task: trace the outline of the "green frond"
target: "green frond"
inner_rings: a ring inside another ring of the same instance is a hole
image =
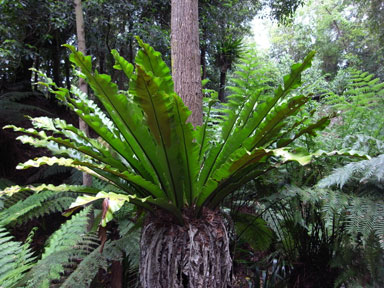
[[[49,157],[43,156],[33,160],[29,160],[24,163],[20,163],[17,167],[17,169],[27,169],[31,167],[39,167],[43,165],[59,165],[73,168],[110,182],[119,187],[127,193],[132,195],[132,187],[128,186],[121,182],[122,179],[140,188],[140,195],[146,196],[151,195],[161,198],[163,195],[163,191],[159,187],[148,181],[147,181],[140,176],[126,171],[122,172],[108,165],[100,165],[89,162],[84,162],[72,159],[73,158],[65,158]],[[95,189],[90,189],[90,191],[95,191]]]
[[[88,206],[81,211],[63,224],[61,226],[58,230],[53,233],[47,241],[42,258],[43,259],[54,253],[64,250],[70,249],[87,233],[87,229],[89,220],[89,216],[92,211],[91,206]]]
[[[12,225],[12,226],[24,223],[30,220],[38,218],[43,216],[49,214],[57,212],[63,212],[74,199],[74,196],[71,194],[66,192],[58,194],[55,192],[49,190],[40,193],[31,195],[25,199],[21,200],[15,204],[8,208],[1,211],[0,214],[0,225],[4,226],[7,225]]]
[[[18,123],[18,122],[22,121],[23,117],[27,111],[36,111],[41,113],[45,115],[50,115],[51,113],[37,106],[22,103],[23,101],[29,98],[38,96],[43,97],[42,93],[34,92],[9,92],[1,95],[0,98],[0,103],[1,119],[6,122]]]
[[[145,120],[153,136],[158,148],[157,157],[161,159],[161,163],[164,165],[161,170],[166,173],[166,178],[163,182],[168,183],[167,195],[176,206],[180,208],[185,204],[184,195],[185,193],[187,203],[192,204],[193,187],[198,169],[193,162],[196,161],[197,145],[193,144],[194,136],[192,125],[186,122],[190,112],[173,90],[173,83],[169,69],[162,59],[160,53],[154,51],[152,47],[138,40],[142,49],[138,53],[136,60],[136,75],[132,84],[131,93],[135,96],[134,99],[141,108],[146,116]],[[179,193],[180,186],[184,193]]]
[[[86,195],[77,197],[75,201],[71,204],[68,210],[65,215],[67,215],[73,211],[77,209],[87,205],[95,201],[103,199],[105,207],[103,211],[103,215],[101,221],[101,226],[105,227],[107,223],[113,219],[113,214],[119,210],[123,206],[125,202],[132,202],[136,203],[141,201],[143,203],[147,201],[147,199],[141,199],[131,195],[118,194],[111,192],[107,193],[103,191],[99,191],[95,196]]]
[[[74,64],[78,66],[96,95],[104,107],[107,113],[114,124],[125,141],[125,145],[119,136],[118,138],[120,146],[115,146],[122,154],[128,148],[134,153],[126,153],[126,159],[135,170],[138,173],[146,177],[151,177],[153,181],[159,178],[159,173],[155,176],[153,169],[154,163],[150,163],[156,159],[154,152],[154,145],[149,131],[142,123],[142,112],[136,104],[124,94],[118,93],[117,85],[111,82],[111,77],[104,74],[98,74],[97,71],[92,72],[92,65],[90,57],[86,57],[79,52],[77,52],[73,46],[67,46],[72,52],[70,59]],[[83,120],[91,127],[95,126],[89,118],[83,116]],[[103,135],[104,130],[99,123],[96,132],[101,132],[100,135]],[[134,154],[140,161],[134,161]],[[125,112],[130,110],[130,114]],[[112,140],[110,144],[115,144]],[[84,102],[83,106],[87,106]]]
[[[15,285],[32,266],[35,259],[31,250],[29,246],[33,235],[33,230],[29,235],[27,240],[24,244],[20,242],[12,241],[13,237],[7,232],[5,228],[0,227],[0,287],[15,287]]]
[[[34,173],[27,179],[27,183],[40,183],[44,182],[47,178],[55,176],[66,174],[66,173],[71,174],[74,170],[74,169],[66,167],[55,165],[56,166],[44,167],[40,169]]]
[[[364,160],[350,163],[342,167],[335,169],[333,173],[327,177],[321,180],[318,185],[321,187],[330,187],[335,185],[341,188],[349,181],[353,180],[357,180],[361,182],[361,183],[370,182],[382,183],[384,179],[384,154],[378,156],[368,160]]]
[[[95,194],[100,191],[99,190],[92,187],[90,187],[79,185],[70,185],[62,184],[57,186],[50,184],[40,184],[42,185],[35,186],[31,185],[27,186],[23,186],[16,185],[8,187],[3,190],[0,191],[0,196],[4,196],[5,195],[9,197],[16,195],[20,193],[26,192],[30,192],[39,193],[44,191],[63,192],[87,193],[91,194]]]
[[[336,125],[332,129],[336,129],[342,137],[353,134],[365,134],[370,133],[370,136],[376,137],[381,137],[384,126],[382,120],[382,112],[379,107],[382,107],[383,102],[384,84],[378,79],[371,79],[375,76],[367,73],[350,68],[346,70],[346,79],[347,83],[342,93],[338,92],[338,94],[331,92],[325,94],[323,98],[325,104],[329,105],[331,110],[339,112],[339,117],[345,121],[346,125]],[[367,131],[366,127],[370,127],[369,131]]]
[[[251,245],[252,248],[258,251],[263,251],[268,249],[271,244],[273,237],[272,230],[269,229],[266,222],[260,217],[256,217],[255,215],[239,213],[234,218],[236,234],[242,239]]]
[[[123,71],[128,80],[131,79],[134,70],[134,66],[122,57],[120,55],[115,49],[112,49],[111,53],[113,56],[115,60],[115,64],[113,67],[114,69],[121,70]],[[129,82],[128,85],[129,87]]]
[[[102,254],[100,251],[100,245],[95,248],[88,254],[82,258],[80,262],[73,271],[67,271],[71,273],[67,276],[62,276],[56,287],[79,288],[88,287],[100,268],[101,269],[107,270],[111,261],[117,261],[122,260],[123,256],[126,255],[137,265],[138,261],[138,238],[132,235],[128,235],[120,239],[112,241],[108,241],[105,245]]]
[[[368,240],[372,233],[376,235],[379,241],[381,247],[384,249],[384,223],[383,225],[384,217],[384,203],[381,201],[375,201],[371,199],[367,198],[362,198],[354,197],[352,201],[347,210],[347,214],[346,219],[347,224],[346,227],[348,232],[357,239],[358,237],[362,240],[364,245],[366,245]]]
[[[258,91],[252,95],[247,99],[243,97],[237,97],[232,100],[229,105],[231,109],[228,109],[228,116],[224,117],[219,143],[209,151],[200,175],[199,181],[201,186],[205,185],[212,174],[228,159],[230,155],[236,151],[242,146],[251,151],[256,148],[271,144],[271,141],[278,139],[277,135],[284,126],[286,120],[289,116],[293,115],[304,105],[308,98],[302,95],[289,97],[283,101],[286,96],[294,89],[298,88],[301,84],[301,73],[310,66],[314,53],[310,53],[303,62],[292,66],[291,73],[284,77],[284,89],[281,85],[275,90],[275,94],[264,102],[258,102],[262,91]]]
[[[154,206],[172,213],[179,223],[183,223],[182,211],[185,206],[195,207],[198,212],[206,205],[211,208],[216,207],[222,199],[244,183],[287,161],[296,161],[304,165],[310,161],[311,156],[285,149],[287,145],[304,134],[314,135],[315,130],[323,129],[328,122],[327,118],[317,120],[299,119],[294,117],[311,97],[294,94],[302,83],[301,73],[310,66],[315,53],[311,52],[302,62],[293,65],[289,74],[284,77],[283,82],[274,92],[266,82],[255,83],[243,89],[236,86],[244,84],[256,74],[242,59],[243,70],[237,73],[231,89],[234,93],[224,106],[215,107],[215,94],[205,105],[204,126],[195,129],[186,121],[191,113],[175,93],[170,70],[161,58],[161,54],[138,38],[139,49],[134,67],[120,56],[116,51],[112,52],[115,62],[114,68],[122,71],[127,78],[128,91],[120,91],[109,75],[101,74],[92,67],[92,57],[83,55],[70,45],[64,45],[71,50],[70,60],[81,71],[77,74],[86,80],[101,107],[74,86],[70,91],[59,87],[43,74],[38,72],[45,80],[43,84],[63,103],[77,114],[100,137],[96,139],[89,138],[80,130],[62,120],[45,117],[30,118],[33,128],[6,127],[22,133],[18,138],[21,142],[37,147],[46,147],[53,153],[53,157],[39,157],[17,165],[18,169],[55,165],[77,169],[107,183],[103,188],[81,188],[77,186],[52,186],[22,187],[14,186],[0,191],[0,195],[12,196],[25,191],[39,192],[44,191],[61,192],[64,188],[71,192],[87,194],[87,201],[80,197],[76,207],[100,199],[107,200],[112,193],[120,194],[118,203],[128,201],[149,210]],[[109,194],[98,197],[93,195],[101,192]]]
[[[89,276],[90,278],[74,278],[83,286],[73,286],[76,287],[89,287],[84,285],[84,283],[90,283],[98,270],[95,271],[95,267],[100,268],[105,267],[105,260],[101,258],[99,260],[92,257],[94,261],[98,261],[100,262],[87,261],[89,265],[89,271],[84,270],[84,264],[79,269],[80,263],[88,257],[91,254],[96,251],[99,253],[95,256],[101,255],[99,248],[100,244],[97,235],[89,235],[83,234],[71,245],[66,247],[62,246],[37,262],[29,272],[25,275],[20,284],[24,286],[19,286],[17,287],[35,288],[62,287],[63,282],[73,273],[79,272],[75,274],[83,273],[85,277]]]

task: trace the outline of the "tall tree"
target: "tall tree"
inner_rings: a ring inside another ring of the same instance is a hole
[[[86,56],[86,48],[85,35],[84,22],[82,4],[82,0],[74,0],[75,6],[76,24],[76,28],[78,43],[78,50]],[[87,95],[88,93],[88,87],[86,82],[83,78],[79,77],[79,87],[82,92]],[[79,117],[79,126],[80,130],[84,131],[87,136],[89,136],[89,128],[87,124]],[[83,185],[88,186],[92,186],[92,179],[91,175],[83,172]]]
[[[189,120],[194,126],[201,125],[203,117],[202,106],[202,91],[200,69],[199,34],[198,7],[198,0],[188,0],[182,1],[176,0],[172,0],[171,5],[171,47],[172,73],[175,85],[175,91],[183,100],[192,112]]]

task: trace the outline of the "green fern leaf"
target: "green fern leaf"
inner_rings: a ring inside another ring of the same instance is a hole
[[[0,287],[13,287],[33,265],[35,258],[29,247],[33,233],[32,231],[27,240],[24,244],[12,240],[13,237],[2,227],[0,227]]]

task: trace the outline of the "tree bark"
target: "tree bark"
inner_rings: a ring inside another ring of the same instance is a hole
[[[203,47],[201,49],[201,58],[202,74],[201,79],[203,80],[205,79],[207,75],[206,74],[206,63],[205,59],[206,55],[206,49],[207,48]]]
[[[64,67],[65,69],[65,81],[67,89],[70,90],[71,86],[70,75],[70,65],[68,57],[65,57]]]
[[[225,87],[226,79],[227,69],[225,69],[220,72],[220,83],[218,97],[221,103],[225,102]]]
[[[59,86],[63,85],[62,84],[60,72],[60,49],[58,46],[59,45],[56,41],[56,44],[53,50],[52,61],[52,65],[53,81]]]
[[[195,126],[202,125],[203,114],[202,109],[202,88],[201,84],[199,40],[198,13],[198,0],[171,0],[171,45],[172,73],[176,92],[183,100],[192,112],[189,121]]]
[[[75,5],[76,25],[77,34],[78,42],[78,50],[86,56],[86,48],[85,35],[84,22],[82,6],[82,0],[74,0]],[[83,185],[88,186],[92,186],[92,179],[90,174],[83,173]],[[80,78],[79,81],[79,86],[80,90],[86,94],[88,94],[88,89],[87,84],[84,79]],[[86,133],[87,136],[89,136],[89,128],[85,122],[81,119],[79,119],[79,128]]]

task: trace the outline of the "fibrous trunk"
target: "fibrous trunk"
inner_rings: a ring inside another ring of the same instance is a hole
[[[153,215],[148,218],[142,232],[140,246],[141,251],[140,262],[140,277],[141,283],[144,288],[177,288],[181,287],[198,288],[222,288],[230,286],[232,263],[230,256],[229,241],[226,225],[221,215],[217,212],[205,210],[201,218],[191,218],[186,215],[184,217],[186,223],[182,226],[175,224],[163,217],[153,216]]]

